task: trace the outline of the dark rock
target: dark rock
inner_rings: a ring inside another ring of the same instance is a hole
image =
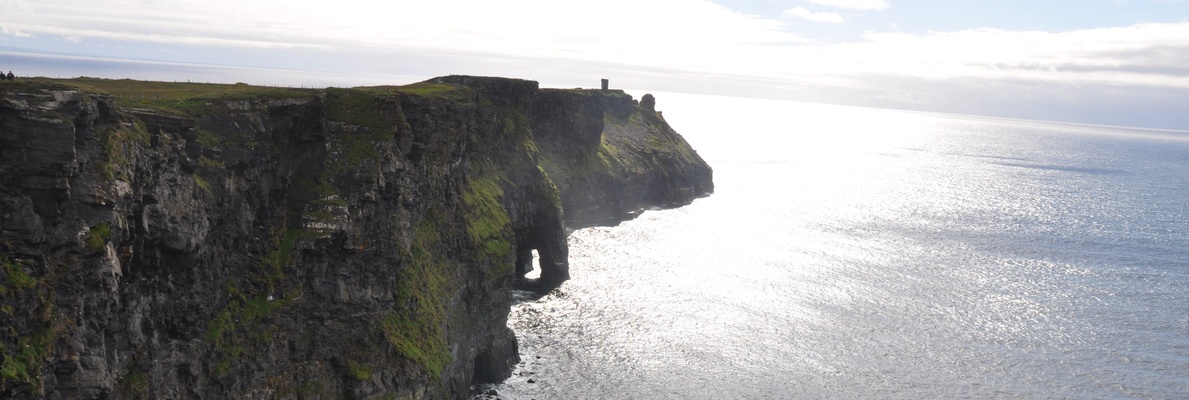
[[[543,90],[534,107],[534,138],[541,151],[541,164],[551,180],[558,188],[568,227],[574,229],[597,225],[613,225],[638,216],[640,211],[649,207],[673,207],[683,205],[713,192],[712,171],[683,138],[670,127],[658,113],[649,112],[635,106],[630,96],[620,91]],[[602,117],[577,117],[582,115],[596,115]]]
[[[545,292],[569,279],[566,229],[619,222],[645,207],[682,205],[713,190],[710,169],[657,114],[643,110],[623,91],[539,90],[536,82],[511,79],[453,76],[430,80],[437,93],[413,90],[333,89],[202,99],[191,114],[124,107],[111,97],[60,84],[0,87],[0,327],[0,344],[5,370],[0,379],[0,398],[463,398],[473,383],[503,381],[519,361],[516,339],[506,322],[514,284]],[[543,278],[535,281],[520,280],[536,249]]]
[[[656,105],[655,97],[651,94],[645,94],[641,99],[639,103],[640,107],[644,108],[645,110],[655,112],[655,103]]]

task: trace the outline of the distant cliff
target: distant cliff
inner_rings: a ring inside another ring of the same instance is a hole
[[[472,382],[503,380],[517,361],[516,339],[506,324],[513,285],[537,249],[543,277],[524,286],[543,291],[568,279],[566,229],[625,220],[643,207],[682,205],[713,190],[710,168],[658,114],[620,91],[539,89],[536,81],[452,76],[407,86],[309,90],[88,79],[0,82],[0,368],[0,398],[292,398],[408,399],[465,397]]]

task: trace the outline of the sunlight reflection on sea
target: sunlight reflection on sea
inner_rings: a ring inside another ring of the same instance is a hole
[[[716,194],[681,209],[649,211],[619,226],[578,230],[570,238],[573,279],[545,298],[515,304],[510,322],[521,340],[524,362],[505,384],[492,386],[505,398],[740,398],[929,398],[980,397],[1066,398],[1177,397],[1189,389],[1189,225],[1185,216],[1189,184],[1189,135],[747,99],[660,93],[657,108],[715,168]]]

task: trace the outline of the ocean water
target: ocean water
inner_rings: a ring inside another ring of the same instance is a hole
[[[619,226],[582,229],[571,234],[571,280],[543,298],[532,299],[522,294],[509,319],[521,342],[522,362],[506,383],[480,387],[505,399],[1076,398],[1189,398],[1189,133],[1042,123],[737,98],[657,93],[657,107],[715,169],[716,193],[681,209],[649,211]],[[411,83],[426,78],[118,60],[40,54],[0,49],[6,67],[19,75],[74,76],[317,87]]]
[[[649,211],[621,225],[577,230],[570,236],[572,279],[542,299],[523,298],[513,306],[510,323],[520,339],[523,361],[506,383],[479,388],[507,399],[1058,398],[1188,398],[1189,387],[1189,133],[1070,125],[760,100],[661,93],[656,106],[715,169],[716,193],[679,209]]]

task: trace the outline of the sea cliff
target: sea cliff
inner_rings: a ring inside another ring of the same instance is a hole
[[[517,361],[516,339],[506,323],[514,286],[545,291],[568,279],[567,229],[623,221],[645,207],[682,205],[713,190],[710,168],[652,107],[618,90],[540,89],[534,81],[450,75],[410,86],[312,90],[86,79],[17,81],[0,84],[0,386],[0,397],[83,399],[114,398],[339,398],[382,399],[463,398],[472,383],[503,380]],[[541,279],[521,280],[535,251],[540,255]]]

